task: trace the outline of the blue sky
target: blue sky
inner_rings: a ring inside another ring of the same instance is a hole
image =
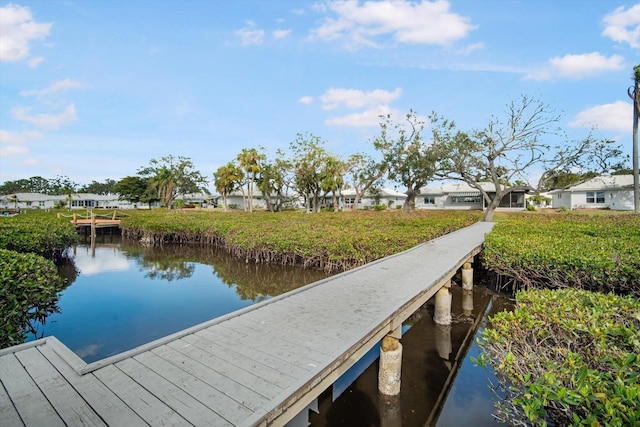
[[[19,1],[11,3],[0,1],[0,182],[36,176],[47,178],[64,175],[81,184],[133,175],[151,159],[171,155],[189,157],[206,177],[246,148],[264,147],[270,156],[278,149],[286,149],[297,133],[311,133],[323,139],[328,150],[345,158],[354,152],[372,152],[371,141],[379,132],[379,115],[389,113],[400,119],[411,109],[425,116],[433,111],[455,121],[461,129],[484,127],[491,115],[500,115],[507,103],[525,94],[541,98],[563,114],[562,125],[572,138],[582,138],[595,126],[597,136],[617,140],[631,153],[632,105],[628,95],[633,65],[640,62],[640,3],[611,0],[561,0],[341,1],[251,0]]]

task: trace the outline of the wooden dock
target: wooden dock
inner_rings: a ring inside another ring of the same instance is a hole
[[[181,425],[227,426],[283,425],[304,409],[385,335],[398,329],[407,318],[448,282],[461,266],[481,250],[485,234],[491,230],[493,223],[478,223],[404,252],[329,278],[185,330],[121,354],[90,364],[85,363],[54,337],[44,339],[0,350],[0,426],[108,425],[113,426]]]

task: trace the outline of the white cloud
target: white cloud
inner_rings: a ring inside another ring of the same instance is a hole
[[[15,156],[23,156],[28,154],[29,152],[26,146],[22,145],[6,145],[0,144],[0,158],[12,157]]]
[[[482,50],[485,48],[485,44],[482,42],[478,42],[476,43],[470,44],[462,48],[457,50],[456,53],[462,55],[467,55],[475,51]]]
[[[605,16],[603,20],[606,26],[601,35],[606,36],[619,43],[628,43],[632,48],[640,48],[640,4],[637,4],[626,10],[624,6],[619,7],[613,12]]]
[[[77,120],[77,113],[74,104],[69,104],[61,114],[42,114],[30,115],[31,109],[26,107],[19,107],[12,109],[12,115],[16,120],[28,122],[37,126],[50,129],[57,129],[63,125],[73,121]]]
[[[44,57],[32,57],[27,60],[27,63],[30,68],[36,68],[44,61]]]
[[[297,100],[299,101],[297,102],[307,105],[311,104],[314,100],[314,98],[310,96],[304,96]]]
[[[11,4],[9,4],[0,8],[0,61],[11,62],[15,62],[29,58],[30,42],[33,40],[42,39],[48,36],[53,23],[38,23],[34,21],[31,12],[29,8]],[[35,57],[29,65],[36,67],[41,60]]]
[[[630,132],[632,128],[632,123],[633,109],[631,103],[623,101],[618,101],[614,103],[599,105],[584,110],[577,114],[575,118],[569,125],[576,127],[592,128],[595,127],[600,130],[605,130],[619,132]]]
[[[362,112],[350,114],[338,117],[332,117],[326,120],[326,124],[332,126],[368,127],[373,126],[378,126],[380,122],[380,116],[384,116],[388,114],[395,116],[401,116],[402,113],[393,109],[387,105],[380,105]]]
[[[335,40],[342,40],[349,47],[369,46],[373,47],[378,46],[376,39],[389,34],[396,41],[401,43],[446,45],[465,37],[475,26],[469,23],[469,19],[450,11],[450,2],[444,0],[413,2],[406,0],[388,0],[376,2],[368,1],[362,3],[353,1],[331,1],[324,4],[326,10],[336,14],[337,18],[326,18],[320,26],[312,31],[311,38],[330,41]],[[322,11],[322,7],[316,7],[315,10]]]
[[[380,89],[376,89],[372,91],[365,91],[353,89],[330,88],[320,97],[323,109],[328,110],[343,106],[352,109],[375,106],[382,104],[388,104],[397,99],[402,95],[402,88],[397,88],[392,92]]]
[[[30,131],[16,132],[4,130],[0,129],[0,143],[15,144],[20,144],[30,140],[42,138],[43,134],[37,131]]]
[[[625,66],[623,57],[619,55],[614,55],[607,57],[597,52],[582,54],[568,54],[564,56],[551,58],[548,62],[548,67],[534,71],[526,75],[524,79],[537,80],[547,80],[555,78],[561,78],[580,79],[609,71],[617,71],[623,69]]]
[[[281,29],[277,30],[273,30],[272,34],[275,39],[281,39],[285,38],[290,34],[292,30],[288,29],[284,30],[285,29]]]
[[[77,80],[72,80],[67,78],[63,80],[57,81],[52,84],[44,89],[38,90],[21,91],[20,95],[25,97],[30,96],[42,96],[61,91],[64,91],[70,89],[82,89],[88,87],[88,86],[85,82]]]
[[[265,35],[265,31],[257,28],[255,23],[252,21],[246,21],[246,26],[234,32],[240,39],[243,46],[258,45],[262,44],[264,40]]]

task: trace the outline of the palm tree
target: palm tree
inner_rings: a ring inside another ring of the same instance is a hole
[[[244,173],[244,177],[246,182],[248,193],[248,208],[249,212],[252,212],[253,202],[253,191],[257,173],[262,171],[261,162],[265,160],[266,156],[258,152],[255,148],[251,149],[243,149],[237,157],[240,167]],[[245,210],[247,208],[245,202]]]
[[[216,190],[223,196],[223,208],[226,213],[227,210],[227,196],[239,186],[243,179],[244,175],[241,169],[233,163],[230,162],[214,171],[214,183]]]
[[[635,65],[633,78],[634,82],[634,86],[628,89],[628,93],[633,102],[633,165],[634,187],[634,208],[636,214],[640,214],[640,169],[639,160],[638,137],[638,124],[640,113],[640,92],[639,88],[640,84],[640,65]]]

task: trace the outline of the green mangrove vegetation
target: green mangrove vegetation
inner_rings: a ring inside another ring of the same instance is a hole
[[[555,215],[512,214],[502,218],[486,238],[483,256],[483,262],[486,268],[499,276],[503,286],[511,283],[516,289],[541,288],[571,288],[630,295],[640,298],[640,216],[625,214],[609,214],[605,215],[562,213]]]
[[[67,220],[58,220],[54,214],[35,211],[30,212],[12,217],[0,218],[0,248],[23,253],[26,252],[38,254],[46,258],[58,258],[70,246],[78,241],[78,235],[74,226]]]
[[[151,244],[174,243],[192,243],[211,244],[223,247],[235,256],[252,262],[302,266],[333,272],[344,271],[401,251],[476,222],[481,218],[481,212],[447,211],[420,211],[407,214],[397,211],[326,212],[319,215],[307,215],[297,211],[275,213],[255,211],[253,215],[238,212],[230,213],[202,211],[181,212],[177,211],[139,211],[122,220],[123,234]]]
[[[604,426],[635,426],[640,424],[640,301],[630,296],[624,297],[575,289],[545,290],[531,290],[516,293],[517,308],[513,311],[504,311],[491,317],[491,326],[485,330],[479,342],[484,351],[478,361],[482,364],[489,363],[494,366],[500,380],[499,387],[506,398],[498,403],[497,416],[511,425]]]
[[[556,215],[519,214],[503,216],[486,239],[482,262],[498,280],[499,285],[516,289],[516,311],[500,313],[492,317],[480,340],[483,352],[478,362],[492,365],[500,379],[499,387],[505,397],[498,403],[496,416],[512,425],[632,426],[640,424],[640,217],[632,215],[560,213]]]
[[[0,348],[16,344],[22,343],[27,332],[37,333],[33,328],[34,321],[43,321],[48,315],[57,310],[57,295],[65,287],[65,281],[58,274],[56,266],[51,259],[60,257],[66,248],[78,241],[78,235],[74,227],[68,221],[64,222],[56,219],[52,214],[29,212],[31,213],[0,219]]]

